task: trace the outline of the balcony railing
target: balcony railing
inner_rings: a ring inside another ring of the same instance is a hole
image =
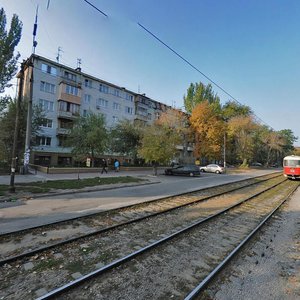
[[[63,128],[57,128],[57,135],[66,135],[70,134],[71,129]]]
[[[75,119],[79,116],[79,113],[74,113],[66,111],[63,111],[59,110],[58,113],[58,118],[62,118],[74,120]]]

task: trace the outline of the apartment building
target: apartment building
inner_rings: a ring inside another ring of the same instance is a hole
[[[73,69],[69,67],[41,56],[33,54],[25,61],[24,76],[24,81],[22,95],[28,102],[32,101],[32,105],[39,105],[43,110],[45,114],[45,118],[35,139],[35,145],[30,145],[30,163],[49,166],[64,165],[71,165],[73,161],[71,149],[63,146],[64,142],[72,127],[74,121],[79,115],[85,116],[90,113],[94,113],[103,115],[106,121],[107,128],[111,128],[118,122],[125,119],[135,122],[151,123],[158,118],[160,114],[171,107],[142,95],[133,92],[127,89],[105,81],[85,73],[78,67]]]

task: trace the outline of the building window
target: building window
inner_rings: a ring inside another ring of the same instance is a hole
[[[59,110],[62,111],[67,112],[71,112],[73,114],[79,114],[80,108],[80,106],[76,104],[68,102],[63,101],[59,101]]]
[[[107,108],[108,108],[108,101],[104,99],[99,98],[98,100],[97,98],[96,104],[96,108],[100,107]]]
[[[72,129],[73,125],[73,122],[69,120],[61,119],[60,122],[60,128],[67,129]]]
[[[56,68],[55,68],[51,66],[46,64],[42,64],[42,72],[50,74],[55,76],[57,74],[56,72]]]
[[[85,104],[90,104],[91,102],[91,95],[87,94],[85,94],[84,101]]]
[[[68,85],[66,85],[66,93],[71,95],[78,96],[78,88],[74,86]]]
[[[54,110],[54,103],[51,101],[46,100],[42,99],[39,99],[39,105],[43,110],[44,111],[53,112]]]
[[[41,81],[40,88],[41,91],[54,94],[55,92],[55,85],[44,81]]]
[[[131,107],[127,107],[126,105],[125,109],[125,113],[130,114],[132,115],[133,113],[133,108]]]
[[[37,136],[36,139],[37,145],[42,146],[51,146],[51,137],[39,136]]]
[[[51,119],[43,118],[41,121],[41,125],[40,125],[41,127],[52,128],[53,122]]]
[[[99,91],[103,93],[109,93],[109,87],[105,85],[101,84],[99,86]]]
[[[92,87],[92,81],[88,79],[85,79],[85,87],[93,88]]]
[[[120,90],[116,89],[114,89],[114,95],[118,97],[120,97]]]
[[[126,100],[133,102],[133,96],[127,93],[126,94]]]
[[[69,72],[68,71],[64,71],[64,77],[70,80],[75,81],[76,81],[76,75]]]
[[[58,146],[63,147],[65,147],[67,144],[67,136],[58,136]]]
[[[121,105],[118,103],[114,102],[113,105],[113,109],[116,110],[121,110]]]

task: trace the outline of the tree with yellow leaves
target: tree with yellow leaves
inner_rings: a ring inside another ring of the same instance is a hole
[[[222,157],[222,149],[224,141],[224,135],[226,128],[226,124],[223,120],[220,114],[219,106],[214,103],[210,103],[206,100],[195,106],[193,110],[190,118],[190,122],[193,129],[195,133],[195,143],[194,154],[196,157],[205,158],[209,160],[220,160]]]

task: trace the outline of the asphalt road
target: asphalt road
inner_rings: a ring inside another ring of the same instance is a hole
[[[125,176],[129,175],[147,179],[150,183],[147,185],[117,188],[112,186],[110,189],[86,192],[72,193],[65,195],[48,196],[39,198],[18,201],[8,208],[4,203],[0,204],[0,233],[4,233],[17,230],[24,228],[41,225],[47,223],[57,221],[98,211],[104,211],[136,203],[153,200],[159,198],[209,187],[231,182],[237,181],[255,176],[266,174],[276,170],[252,170],[244,173],[232,174],[213,174],[205,173],[198,177],[166,176],[160,173],[157,177],[151,176],[151,171],[129,172],[112,173],[107,176]],[[76,178],[77,175],[71,174],[71,178]],[[90,177],[87,174],[81,176]],[[93,173],[91,176],[98,176]]]

